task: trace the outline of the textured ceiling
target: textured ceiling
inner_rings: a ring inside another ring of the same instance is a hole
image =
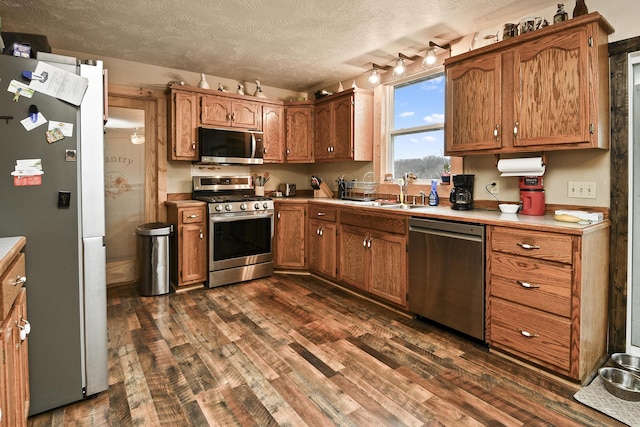
[[[305,91],[350,78],[366,71],[373,64],[389,65],[401,53],[412,56],[426,49],[429,40],[447,42],[489,27],[504,24],[506,18],[521,17],[556,3],[546,0],[254,0],[0,0],[0,13],[3,31],[44,34],[53,48],[88,53],[97,56],[117,58],[244,81],[260,80],[263,85],[301,91]]]

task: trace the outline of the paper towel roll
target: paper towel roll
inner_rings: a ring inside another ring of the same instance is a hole
[[[501,176],[542,176],[545,171],[545,166],[542,157],[535,157],[531,158],[502,159],[498,161],[497,170],[501,172]]]

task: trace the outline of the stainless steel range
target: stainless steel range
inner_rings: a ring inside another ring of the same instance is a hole
[[[269,197],[253,195],[252,176],[193,176],[193,199],[208,202],[209,224],[209,288],[269,276],[273,273],[272,243],[274,208],[273,202]]]

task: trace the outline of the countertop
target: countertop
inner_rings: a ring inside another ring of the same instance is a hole
[[[312,202],[358,209],[373,210],[377,212],[426,218],[458,221],[488,225],[513,226],[518,228],[545,231],[556,231],[568,234],[582,235],[601,228],[610,226],[610,221],[606,220],[598,223],[571,223],[556,221],[553,215],[536,216],[517,214],[505,214],[497,210],[475,209],[466,211],[452,210],[449,205],[435,206],[422,206],[409,209],[404,209],[397,207],[383,207],[367,206],[365,202],[351,201],[327,198],[303,198],[299,197],[283,198],[274,198],[274,201],[281,203]]]
[[[26,243],[26,238],[21,236],[17,236],[15,237],[0,237],[0,273],[5,271],[8,266],[13,259],[16,254],[20,252]]]

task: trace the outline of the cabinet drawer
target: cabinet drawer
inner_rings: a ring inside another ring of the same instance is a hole
[[[558,367],[566,371],[570,370],[570,349],[571,323],[566,319],[496,298],[492,298],[490,312],[490,345],[501,348],[508,349],[526,358],[534,358]]]
[[[315,219],[334,222],[336,221],[337,213],[337,208],[327,208],[319,206],[309,205],[309,215],[310,219]]]
[[[568,235],[554,233],[530,231],[530,230],[525,231],[517,229],[498,227],[494,227],[492,232],[491,241],[491,249],[494,251],[509,253],[570,264],[572,263],[572,237]]]
[[[408,230],[406,217],[401,215],[383,215],[376,213],[362,213],[364,212],[348,209],[341,209],[340,224],[357,226],[368,229],[398,234],[406,234]]]
[[[15,258],[3,275],[0,278],[0,308],[2,311],[0,314],[0,319],[5,319],[9,312],[24,283],[25,271],[25,253],[20,253]]]
[[[181,220],[182,224],[193,223],[197,223],[204,222],[204,216],[205,210],[200,208],[194,208],[190,209],[182,209]]]
[[[571,314],[571,292],[572,268],[568,265],[543,261],[531,258],[521,257],[494,252],[491,257],[490,292],[492,296],[499,297],[517,303],[569,318]]]

